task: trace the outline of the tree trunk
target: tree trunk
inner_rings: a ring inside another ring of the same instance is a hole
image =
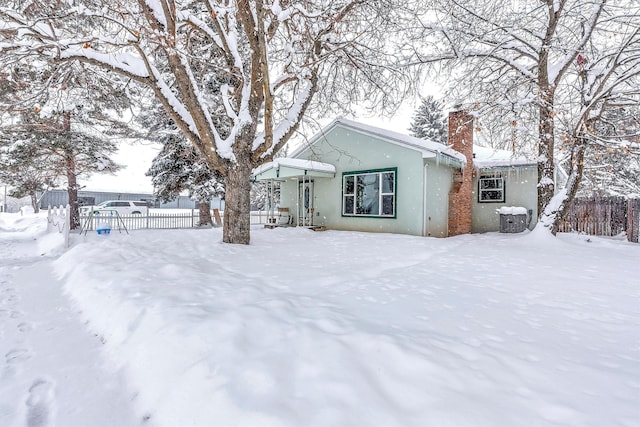
[[[230,168],[225,179],[225,205],[223,223],[223,242],[227,243],[242,244],[250,244],[250,196],[251,184],[250,182],[252,169],[250,165],[250,159],[245,159],[237,158],[237,163]]]
[[[550,89],[546,89],[542,98],[542,104],[539,110],[539,131],[538,162],[538,185],[537,189],[538,195],[538,211],[540,217],[554,196],[554,131],[554,112],[553,108],[554,102],[554,94]]]
[[[74,230],[80,228],[80,221],[78,201],[78,187],[75,169],[75,158],[71,152],[67,151],[65,154],[65,166],[68,188],[67,187],[68,197],[68,201],[70,208],[70,225],[69,223],[70,230]]]
[[[68,188],[68,197],[70,209],[70,220],[69,229],[74,230],[80,228],[80,221],[78,201],[78,187],[76,173],[76,167],[75,156],[71,148],[67,147],[64,151],[65,172],[66,172]],[[62,131],[68,134],[71,130],[71,114],[65,112]]]
[[[38,195],[34,192],[30,194],[30,195],[32,206],[34,210],[34,213],[39,213],[39,205],[37,196]]]
[[[74,230],[79,228],[80,224],[78,200],[78,189],[75,171],[75,163],[73,157],[65,159],[68,185],[68,195],[70,210],[70,230]]]
[[[586,144],[582,139],[579,144],[573,148],[575,149],[571,165],[571,170],[565,187],[564,196],[554,217],[551,230],[554,235],[558,232],[560,223],[564,220],[572,204],[582,179],[584,164],[584,157],[586,149]]]
[[[574,145],[572,156],[571,168],[566,186],[556,194],[548,204],[540,217],[539,225],[548,229],[554,235],[558,232],[560,224],[568,213],[576,194],[582,178],[584,163],[584,156],[586,149],[586,145],[583,140],[578,144]]]
[[[203,202],[199,202],[199,227],[213,226],[213,223],[211,215],[211,208],[210,201]]]

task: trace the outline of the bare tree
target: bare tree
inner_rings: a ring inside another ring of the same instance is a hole
[[[567,92],[575,91],[574,96],[579,99],[579,109],[567,113],[567,117],[562,119],[568,123],[567,130],[563,136],[564,146],[569,153],[569,174],[566,186],[554,197],[540,219],[556,233],[561,219],[566,214],[577,191],[583,175],[585,155],[590,146],[604,146],[613,152],[624,151],[628,154],[640,152],[638,126],[630,125],[629,120],[634,121],[633,113],[640,105],[640,25],[630,28],[613,21],[613,26],[608,28],[609,38],[589,43],[588,52],[579,54],[577,58],[577,75]],[[631,115],[627,116],[625,109],[631,110]]]
[[[250,177],[253,168],[272,159],[296,131],[315,97],[325,107],[347,106],[364,99],[378,106],[393,107],[393,101],[407,90],[407,79],[393,66],[404,53],[402,49],[389,46],[387,34],[403,24],[403,2],[352,0],[291,1],[287,0],[125,0],[117,2],[102,0],[68,2],[61,0],[55,6],[35,8],[33,1],[13,0],[0,10],[3,54],[26,58],[35,54],[52,56],[61,61],[77,61],[116,73],[151,89],[170,117],[210,167],[224,175],[226,192],[223,238],[224,242],[249,244]],[[220,122],[231,129],[227,137],[218,127]],[[225,120],[213,120],[212,116],[221,112]]]
[[[574,165],[581,165],[584,144],[575,142],[591,139],[591,129],[600,114],[616,104],[621,91],[637,86],[639,57],[638,51],[640,20],[640,4],[631,0],[482,0],[471,3],[457,0],[432,0],[429,4],[430,11],[420,17],[423,28],[423,47],[417,62],[429,64],[446,64],[454,70],[451,74],[456,80],[457,96],[480,113],[485,109],[499,109],[505,127],[520,127],[522,117],[535,116],[537,121],[538,187],[538,211],[543,224],[553,230],[563,211],[558,207],[569,204],[576,190],[566,191],[552,202],[555,191],[554,185],[555,155],[560,138],[573,141]],[[558,115],[566,112],[572,119],[569,127],[557,128]],[[579,185],[581,173],[576,170],[571,173],[569,188]],[[638,105],[637,91],[632,90],[624,102]],[[575,92],[576,85],[583,87],[581,92]]]
[[[584,167],[584,174],[576,197],[583,196],[591,196],[595,194],[620,196],[640,194],[640,107],[622,107],[611,110],[603,116],[596,128],[598,138],[592,138],[589,147],[585,154]],[[609,144],[612,139],[617,143]]]

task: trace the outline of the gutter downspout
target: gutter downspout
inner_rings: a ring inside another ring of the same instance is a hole
[[[427,190],[428,176],[427,170],[428,166],[428,162],[425,161],[423,169],[423,219],[422,232],[422,236],[425,237],[429,236],[429,225],[427,215],[427,211],[428,205],[427,200],[428,194]]]

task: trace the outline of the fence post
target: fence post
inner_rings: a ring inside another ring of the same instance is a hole
[[[629,199],[627,202],[627,225],[626,229],[627,233],[627,240],[631,242],[640,243],[640,199]]]
[[[191,228],[194,228],[194,210],[192,207],[191,212]]]
[[[632,208],[634,221],[632,225],[634,232],[634,238],[635,236],[634,243],[640,243],[640,198],[636,198],[638,199],[634,199],[633,206]]]

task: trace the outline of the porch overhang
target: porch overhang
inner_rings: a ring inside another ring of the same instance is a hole
[[[286,158],[279,158],[255,168],[252,175],[254,181],[278,180],[283,181],[288,179],[303,178],[334,178],[336,173],[335,165],[314,161],[300,159]]]

